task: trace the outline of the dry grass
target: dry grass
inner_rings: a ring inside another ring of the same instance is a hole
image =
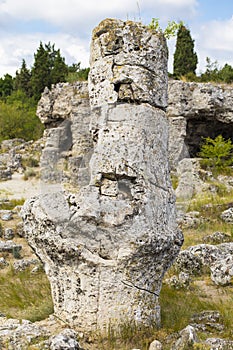
[[[150,343],[156,339],[162,342],[164,350],[171,349],[171,345],[175,338],[176,333],[188,325],[193,314],[206,310],[218,310],[222,316],[225,329],[221,334],[200,334],[200,338],[216,336],[223,338],[232,338],[233,312],[232,306],[233,302],[232,286],[224,287],[218,287],[213,284],[208,276],[204,275],[195,279],[188,290],[176,290],[166,285],[163,286],[160,297],[162,325],[160,329],[153,327],[139,327],[135,324],[125,321],[116,327],[110,326],[104,334],[96,332],[92,335],[88,336],[84,346],[81,341],[81,345],[87,350],[126,350],[133,349],[148,350]],[[35,321],[44,319],[53,312],[53,308],[49,283],[44,272],[40,271],[35,274],[31,274],[29,270],[21,272],[16,272],[11,268],[0,271],[0,311],[10,317]],[[220,218],[220,214],[233,200],[233,191],[229,192],[224,187],[220,185],[216,193],[205,193],[194,198],[190,201],[188,211],[197,210],[205,220],[195,229],[184,229],[185,240],[183,248],[202,243],[205,236],[217,231],[221,231],[233,235],[233,225],[225,224]],[[24,257],[29,257],[32,253],[25,245],[22,251]],[[194,349],[208,349],[198,344]],[[16,237],[15,242],[22,243],[23,239]],[[174,176],[173,182],[174,188],[177,184],[177,180]],[[168,275],[173,273],[172,268]]]
[[[26,199],[23,198],[19,199],[13,199],[0,203],[0,210],[11,210],[15,208],[15,207],[19,205],[20,206],[24,204],[25,200]]]
[[[225,328],[224,332],[221,333],[221,337],[230,338],[233,336],[232,331],[233,318],[232,287],[225,288],[221,287],[221,292],[218,287],[212,285],[210,290],[220,296],[216,299],[213,294],[210,295],[197,284],[193,284],[189,290],[176,290],[167,285],[163,285],[160,297],[162,327],[159,329],[155,327],[139,327],[132,323],[124,322],[117,327],[111,327],[103,334],[96,334],[89,338],[89,343],[85,345],[85,349],[92,350],[96,349],[107,350],[127,350],[135,348],[142,350],[148,350],[150,343],[157,338],[163,345],[164,350],[170,350],[178,332],[189,324],[192,315],[205,310],[216,310],[220,312]],[[200,338],[204,340],[208,337],[213,336],[220,337],[217,333],[208,333],[204,334],[199,334]]]
[[[11,267],[0,272],[0,309],[2,313],[11,318],[26,319],[34,322],[45,318],[53,312],[53,305],[51,297],[50,286],[46,276],[42,270],[32,274],[28,269],[21,272],[17,272]]]

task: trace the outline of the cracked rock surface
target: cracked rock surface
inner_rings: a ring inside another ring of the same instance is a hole
[[[42,157],[42,194],[26,202],[22,211],[27,240],[44,263],[46,272],[51,283],[55,314],[70,324],[87,331],[121,322],[132,321],[147,324],[160,323],[160,310],[158,300],[163,276],[179,252],[183,237],[176,225],[175,200],[170,181],[168,161],[168,125],[165,113],[167,84],[166,72],[167,48],[163,37],[138,23],[107,19],[93,31],[89,85],[80,83],[75,85],[59,84],[51,92],[45,91],[39,104],[39,117],[47,124],[46,144]],[[91,102],[88,106],[88,89]]]
[[[168,85],[168,103],[167,114],[169,122],[170,131],[169,140],[169,155],[171,166],[175,170],[180,160],[186,158],[193,157],[197,157],[203,137],[209,137],[214,138],[221,134],[226,139],[232,139],[233,115],[233,100],[232,87],[227,85],[219,85],[207,83],[186,82],[171,80]]]

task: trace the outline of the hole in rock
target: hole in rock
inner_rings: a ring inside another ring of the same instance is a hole
[[[200,150],[200,146],[203,140],[203,136],[205,139],[206,137],[215,138],[219,135],[222,135],[224,139],[231,139],[233,143],[233,123],[224,123],[216,119],[205,117],[198,117],[200,118],[190,119],[187,122],[186,132],[185,143],[187,147],[191,158],[196,157]]]
[[[114,86],[114,91],[116,91],[118,93],[120,89],[121,83],[115,83]]]

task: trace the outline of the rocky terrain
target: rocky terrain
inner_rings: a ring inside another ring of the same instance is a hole
[[[166,50],[163,39],[130,22],[127,28],[122,21],[112,23],[106,21],[94,30],[92,46],[92,67],[89,83],[59,84],[50,91],[45,91],[38,105],[38,115],[46,126],[44,138],[35,143],[26,143],[21,140],[4,141],[1,145],[1,188],[0,288],[2,296],[10,294],[9,302],[0,301],[0,349],[103,349],[140,350],[221,349],[233,349],[232,321],[233,231],[233,171],[230,167],[227,173],[215,174],[201,167],[197,154],[202,136],[214,137],[220,134],[232,139],[232,87],[170,81],[168,85],[168,103],[166,99]],[[170,181],[168,157],[172,171],[172,181],[176,196],[177,221],[175,217],[174,196]],[[109,314],[118,320],[104,329]],[[184,245],[179,253],[182,241],[181,228],[184,235]],[[129,317],[122,319],[125,306]],[[34,195],[21,210],[21,204]],[[155,52],[160,57],[159,61],[154,60]],[[26,223],[23,230],[21,215]],[[12,192],[5,189],[12,184]],[[33,292],[33,284],[40,293]],[[19,293],[8,293],[15,288]],[[51,283],[51,292],[45,271]],[[157,74],[151,74],[151,66]],[[52,307],[51,293],[53,298],[54,313]],[[154,313],[149,314],[152,304]],[[131,34],[137,31],[137,36]]]
[[[184,245],[175,263],[164,278],[162,291],[167,288],[174,293],[174,302],[180,303],[180,296],[188,295],[186,299],[197,297],[202,301],[196,310],[190,312],[190,318],[185,327],[179,329],[180,333],[176,332],[162,336],[157,330],[151,330],[148,339],[147,346],[142,346],[140,340],[133,341],[126,346],[120,341],[118,348],[112,339],[100,340],[98,335],[81,332],[75,327],[71,330],[67,325],[52,314],[44,320],[34,322],[26,321],[21,321],[13,316],[18,314],[17,308],[10,312],[1,308],[0,327],[0,333],[1,345],[3,349],[105,349],[133,349],[133,342],[137,349],[148,349],[150,344],[150,349],[184,349],[183,342],[192,350],[192,343],[202,349],[232,349],[232,343],[232,326],[227,323],[232,313],[232,248],[232,208],[231,203],[233,182],[231,176],[220,176],[215,181],[215,193],[212,185],[201,179],[205,196],[210,191],[217,196],[218,185],[224,185],[227,189],[225,196],[230,199],[225,203],[216,205],[218,214],[210,215],[215,205],[214,200],[201,203],[199,211],[193,209],[191,205],[199,200],[200,191],[196,191],[188,200],[177,198],[178,220],[185,237]],[[1,261],[1,274],[7,274],[9,269],[14,269],[16,275],[28,270],[29,274],[25,278],[32,275],[40,279],[43,272],[40,260],[27,245],[22,227],[22,222],[19,215],[20,206],[10,209],[1,210]],[[1,192],[1,201],[5,206],[13,200],[22,199],[24,193],[18,193],[18,198],[11,193]],[[23,191],[23,184],[28,185],[36,179],[30,178],[24,181],[22,173],[18,180],[19,186]],[[192,175],[196,180],[198,172],[202,173],[200,166],[198,168],[198,159],[193,159],[196,163],[195,170]],[[183,310],[180,314],[180,324],[185,313],[185,309],[192,306],[192,298],[189,306],[181,303]],[[171,310],[166,309],[167,317],[174,317]],[[1,181],[1,185],[5,184],[15,180]],[[43,304],[40,300],[40,304],[36,313]],[[206,299],[211,302],[205,306]],[[13,179],[17,171],[12,173]],[[4,289],[0,293],[7,293]],[[135,334],[141,330],[134,330]],[[164,329],[162,316],[162,329]],[[124,334],[119,334],[120,339]],[[30,158],[30,152],[26,155]],[[182,179],[181,174],[177,178]],[[46,298],[50,298],[48,293]],[[40,193],[40,185],[38,189]],[[184,290],[185,294],[181,294]],[[207,308],[210,304],[211,308]]]
[[[201,343],[204,349],[232,349],[232,334],[222,340],[226,328],[224,316],[218,309],[218,304],[221,311],[232,313],[232,224],[233,220],[232,213],[232,191],[233,183],[231,175],[227,176],[219,175],[214,181],[203,181],[202,172],[198,159],[187,158],[180,163],[191,162],[196,165],[190,169],[188,178],[184,182],[185,171],[177,170],[178,181],[177,194],[178,219],[185,236],[184,246],[175,263],[164,278],[164,286],[168,286],[176,294],[183,290],[192,295],[194,287],[197,294],[201,294],[201,298],[211,300],[214,309],[193,313],[188,326],[180,334],[176,333],[164,339],[152,332],[158,340],[151,342],[151,349],[182,349],[181,341],[200,344],[199,334],[205,334],[206,341]],[[83,338],[83,333],[67,330],[65,323],[52,316],[43,321],[35,322],[26,321],[20,322],[16,319],[5,318],[2,310],[0,333],[2,348],[11,349],[41,349],[51,348],[60,349],[79,348],[77,337],[81,346],[87,349],[95,349],[100,345],[95,345],[95,337],[89,339]],[[7,209],[1,210],[1,273],[6,273],[11,265],[17,273],[25,269],[41,279],[39,270],[41,263],[29,248],[25,239],[19,214],[20,208],[16,207],[12,210]],[[25,192],[21,192],[36,180],[32,177],[27,180],[23,180],[23,174],[18,173],[16,168],[12,173],[13,180],[3,181],[0,185],[9,184],[18,176],[18,194],[1,191],[1,203],[6,206],[14,200],[26,199]],[[214,200],[220,187],[225,185],[225,194],[219,198],[229,198],[229,202],[216,204]],[[204,202],[199,204],[200,210],[192,210],[192,204],[200,200],[199,195],[211,193],[211,197]],[[187,186],[192,187],[192,191],[186,196]],[[34,195],[40,192],[40,186],[34,191]],[[29,160],[31,156],[30,150],[26,156]],[[179,182],[182,181],[182,186],[179,190]],[[214,231],[214,227],[223,229]],[[190,241],[197,243],[190,246]],[[118,349],[124,349],[122,344]],[[217,216],[213,210],[217,209]],[[20,142],[22,149],[24,143]]]

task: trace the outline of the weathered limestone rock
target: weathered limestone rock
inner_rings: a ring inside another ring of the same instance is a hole
[[[208,235],[203,238],[203,243],[212,244],[218,244],[230,242],[232,241],[232,239],[231,235],[223,232],[222,232],[217,231],[212,234]]]
[[[111,322],[112,326],[127,321],[134,321],[148,324],[160,322],[160,310],[158,302],[162,279],[165,272],[178,254],[183,238],[177,227],[175,216],[175,200],[169,177],[168,154],[168,124],[164,109],[166,105],[166,72],[167,48],[163,37],[139,23],[105,20],[93,31],[90,78],[89,85],[91,110],[88,104],[87,85],[79,83],[75,85],[60,84],[50,92],[46,90],[39,104],[39,115],[48,127],[46,145],[42,156],[43,174],[42,195],[27,202],[23,208],[22,213],[25,225],[25,235],[28,241],[45,265],[45,269],[51,284],[55,313],[58,317],[86,331],[107,326]]]
[[[189,287],[191,281],[191,277],[189,273],[181,272],[180,272],[178,276],[174,275],[169,278],[164,280],[164,284],[165,283],[174,288],[174,289],[178,289],[187,288]]]
[[[233,141],[233,91],[231,86],[223,85],[214,85],[210,83],[202,83],[175,81],[170,80],[168,86],[168,105],[167,114],[169,122],[169,155],[171,167],[175,169],[180,160],[191,157],[196,157],[199,150],[202,137],[209,137],[214,138],[220,134],[226,139],[231,138]]]
[[[180,252],[178,256],[174,265],[178,271],[186,272],[192,274],[199,274],[203,272],[203,269],[211,269],[211,277],[212,281],[218,285],[226,285],[231,283],[233,274],[233,261],[232,257],[233,251],[233,242],[232,242],[215,245],[205,244],[201,244],[194,246],[192,246],[187,249]]]
[[[46,343],[45,339],[49,337],[50,334],[45,327],[40,326],[27,320],[8,319],[5,317],[0,316],[0,349],[15,349],[20,350],[27,349],[33,347],[37,344],[36,348],[41,349],[47,349]]]
[[[150,350],[162,350],[162,345],[158,340],[155,340],[150,344],[149,349]]]
[[[233,348],[233,342],[232,340],[217,338],[209,338],[202,344],[207,344],[210,348],[210,350],[229,350]]]
[[[221,217],[222,220],[228,223],[233,224],[233,207],[230,207],[230,208],[222,212]]]
[[[11,228],[5,228],[3,238],[6,240],[12,240],[14,237],[14,230]]]
[[[182,218],[179,219],[179,224],[180,224],[182,228],[196,228],[203,222],[203,218],[201,217],[200,216],[200,212],[196,211],[192,211],[184,214]],[[184,204],[183,207],[184,209]]]
[[[0,210],[1,220],[6,221],[12,220],[13,216],[13,212],[10,210]]]
[[[32,141],[27,141],[27,142],[22,139],[12,139],[8,140],[3,140],[0,144],[0,181],[5,181],[10,180],[13,178],[14,173],[19,173],[21,174],[25,172],[25,175],[27,175],[27,169],[38,165],[41,152],[42,144],[42,140]]]
[[[6,241],[7,242],[3,241],[0,241],[0,252],[6,252],[18,255],[22,248],[22,246],[10,240]]]
[[[22,259],[18,260],[13,263],[13,267],[15,271],[22,271],[31,266],[32,264],[35,267],[36,264],[38,268],[39,262],[39,260],[37,259],[33,259],[33,258],[31,259]]]
[[[91,103],[92,106],[100,106],[111,103],[120,102],[146,103],[161,108],[167,107],[167,61],[168,53],[164,37],[155,33],[147,27],[130,21],[125,22],[108,19],[102,22],[94,29],[93,34],[91,48],[91,59],[90,57],[91,71],[89,77],[89,87]]]
[[[70,329],[64,329],[63,331],[56,335],[50,338],[50,345],[49,349],[52,350],[79,350],[80,348],[77,340],[77,336],[74,330]]]
[[[1,257],[0,260],[0,269],[2,269],[9,265],[5,258]]]
[[[177,167],[177,174],[179,177],[179,183],[176,189],[176,196],[183,199],[187,200],[192,198],[192,196],[198,193],[201,193],[204,189],[208,187],[208,185],[203,181],[201,179],[200,175],[201,171],[200,164],[198,159],[185,158],[180,161]]]
[[[233,276],[233,258],[232,254],[229,254],[225,256],[225,257],[218,261],[214,263],[211,267],[211,278],[212,280],[215,284],[224,286],[230,284],[232,280]]]
[[[198,338],[196,333],[195,328],[190,325],[188,325],[188,326],[179,332],[179,338],[172,347],[172,350],[184,350],[189,348],[192,349],[194,344],[197,343],[198,343]]]
[[[90,107],[89,102],[88,87],[86,82],[69,84],[68,83],[58,84],[50,91],[46,89],[38,105],[37,113],[43,123],[48,127],[45,133],[45,148],[42,154],[41,161],[41,177],[43,182],[53,182],[54,184],[69,183],[75,186],[83,186],[89,184],[89,175],[88,166],[93,146],[93,142],[91,138],[89,130],[90,118]],[[43,193],[52,188],[51,187],[42,188]],[[58,190],[56,185],[55,191]]]
[[[195,314],[191,317],[191,326],[195,328],[197,332],[198,331],[207,332],[221,331],[224,329],[224,325],[222,323],[222,318],[219,312],[217,311],[210,310],[206,310],[199,313]]]

